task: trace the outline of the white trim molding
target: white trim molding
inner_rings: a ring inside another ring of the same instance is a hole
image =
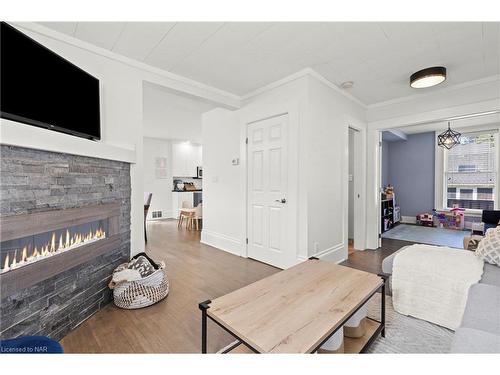
[[[346,259],[344,252],[345,248],[344,243],[340,243],[315,254],[310,255],[310,257],[316,257],[321,259],[322,260],[331,261],[337,263],[339,263],[345,261]]]
[[[401,223],[410,224],[416,224],[416,216],[401,216]]]
[[[227,252],[238,256],[242,256],[243,243],[239,239],[235,238],[211,231],[203,229],[201,233],[201,238],[200,242],[202,243]]]
[[[202,83],[174,73],[164,70],[116,53],[49,28],[34,22],[9,22],[16,27],[59,41],[121,63],[145,72],[152,74],[150,79],[144,76],[144,80],[182,92],[206,99],[232,109],[241,107],[241,100],[240,96]]]
[[[401,103],[428,96],[430,94],[441,94],[443,95],[451,91],[465,88],[483,84],[491,82],[500,81],[500,75],[494,75],[488,77],[447,86],[441,88],[432,92],[421,92],[406,96],[375,103],[366,105],[369,109],[387,106]]]
[[[283,78],[273,82],[258,89],[253,91],[246,94],[241,97],[242,101],[244,101],[268,91],[272,90],[280,86],[284,85],[288,83],[306,76],[310,76],[315,78],[326,85],[355,103],[366,109],[367,105],[349,93],[343,90],[310,67],[308,67],[301,70]]]
[[[135,163],[136,159],[136,152],[135,148],[128,148],[115,146],[102,141],[94,141],[40,128],[25,124],[5,119],[0,119],[0,142],[1,144],[55,152],[92,157],[103,159],[121,161],[131,163]]]

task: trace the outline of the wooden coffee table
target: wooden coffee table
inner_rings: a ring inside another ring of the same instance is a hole
[[[367,333],[359,339],[346,339],[345,346],[346,352],[364,352],[380,333],[385,338],[385,288],[386,276],[373,274],[328,262],[312,258],[293,267],[275,274],[221,297],[198,304],[202,314],[202,353],[207,353],[207,317],[236,338],[236,342],[224,349],[221,353],[236,352],[244,352],[242,344],[255,353],[314,353],[351,317],[378,291],[381,290],[381,316],[380,321],[368,318]]]

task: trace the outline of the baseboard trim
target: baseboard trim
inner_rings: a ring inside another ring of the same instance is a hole
[[[338,244],[326,249],[315,254],[310,255],[318,258],[322,260],[332,261],[333,262],[338,263],[342,262],[346,260],[342,252],[344,249],[344,244],[343,243],[339,244]]]
[[[227,252],[238,256],[242,256],[242,243],[239,239],[228,236],[215,232],[209,230],[203,229],[201,233],[201,238],[200,242],[202,243]]]
[[[401,223],[416,224],[416,217],[414,216],[401,216]]]

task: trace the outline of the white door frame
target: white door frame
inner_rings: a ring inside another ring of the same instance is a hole
[[[348,199],[349,195],[349,128],[355,131],[354,139],[355,143],[354,148],[359,154],[354,157],[354,168],[353,172],[354,188],[354,208],[355,212],[354,221],[354,245],[357,250],[366,250],[366,155],[366,125],[362,122],[347,115],[344,136],[345,144],[344,156],[344,187],[345,197],[343,206],[344,212],[343,214],[344,218],[344,246],[347,251],[348,247],[348,237],[349,209]]]
[[[265,107],[258,111],[253,108],[242,113],[240,119],[240,151],[241,158],[240,162],[243,176],[242,193],[244,199],[241,205],[242,219],[245,224],[244,230],[245,236],[243,243],[241,256],[248,257],[248,246],[246,242],[248,235],[248,175],[247,146],[246,141],[248,134],[248,125],[260,121],[284,115],[288,115],[288,187],[287,210],[288,218],[287,222],[288,234],[288,241],[287,245],[294,254],[294,262],[287,264],[285,268],[288,268],[301,261],[307,259],[307,248],[303,251],[299,251],[298,213],[299,207],[299,180],[298,176],[299,164],[299,149],[298,145],[299,135],[299,120],[300,122],[299,110],[300,104],[296,100],[285,104],[285,105]]]
[[[482,107],[482,103],[477,103],[478,110],[471,110],[469,105],[459,106],[446,109],[444,114],[439,112],[441,116],[436,116],[434,112],[429,112],[417,115],[412,115],[377,121],[368,124],[367,139],[367,147],[368,153],[371,157],[366,160],[371,163],[367,171],[367,187],[368,191],[367,210],[367,235],[366,240],[367,248],[372,249],[376,249],[381,246],[381,239],[379,235],[381,229],[380,216],[381,159],[379,143],[382,132],[395,129],[402,129],[422,125],[442,124],[445,131],[446,121],[466,120],[470,125],[463,125],[458,127],[474,126],[484,118],[494,121],[498,120],[500,110],[489,108],[485,111]],[[427,131],[433,131],[430,127]]]

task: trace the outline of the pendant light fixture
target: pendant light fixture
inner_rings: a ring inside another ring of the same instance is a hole
[[[444,147],[449,150],[450,149],[456,145],[460,143],[460,141],[461,133],[455,131],[450,128],[450,122],[448,122],[448,129],[444,132],[438,135],[438,146],[443,147]]]
[[[411,75],[410,80],[410,86],[413,88],[426,88],[434,86],[439,84],[446,80],[446,68],[438,66],[439,67],[432,67],[421,70],[416,72]]]

